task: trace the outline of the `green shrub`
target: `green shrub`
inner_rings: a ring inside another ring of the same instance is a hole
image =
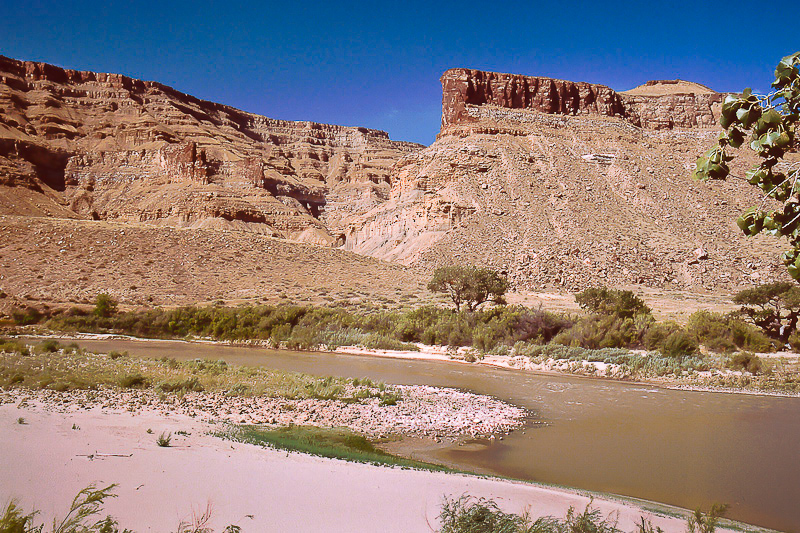
[[[94,313],[97,317],[106,318],[113,316],[117,312],[118,304],[108,293],[101,293],[97,295],[95,302]]]
[[[763,362],[761,359],[751,352],[744,351],[733,355],[727,362],[727,366],[732,369],[747,371],[754,375],[762,372],[764,368]]]
[[[196,377],[193,377],[180,380],[160,382],[156,387],[160,391],[165,393],[174,392],[178,392],[182,393],[189,392],[204,392],[204,387]]]
[[[558,519],[551,516],[541,517],[533,520],[527,512],[521,515],[503,512],[492,500],[464,495],[457,499],[445,498],[439,517],[441,525],[438,533],[620,533],[615,519],[611,517],[603,518],[599,510],[591,508],[591,501],[582,513],[576,512],[574,508],[570,507],[564,519]],[[647,524],[643,518],[641,524]]]
[[[553,343],[569,346],[578,346],[591,349],[636,347],[640,344],[640,340],[644,332],[634,319],[624,319],[614,315],[602,315],[596,314],[580,319],[569,329],[561,332],[553,338]]]
[[[172,434],[168,433],[162,432],[157,439],[156,442],[159,447],[170,447]]]
[[[116,522],[110,515],[103,519],[98,518],[105,500],[117,496],[111,492],[117,485],[112,485],[98,490],[94,485],[89,485],[75,496],[68,512],[62,520],[55,519],[52,523],[52,529],[47,529],[52,533],[132,533],[128,530],[120,531]],[[35,521],[38,511],[27,513],[20,508],[15,500],[11,500],[0,515],[0,532],[7,533],[44,533],[44,524],[35,525]]]
[[[687,331],[710,350],[717,352],[727,353],[734,352],[736,348],[759,352],[765,352],[774,351],[774,345],[770,338],[757,328],[730,314],[724,315],[708,311],[697,311],[690,316],[686,327]]]
[[[52,353],[57,352],[60,348],[59,342],[53,339],[49,339],[44,341],[37,346],[37,351],[41,353]]]
[[[637,315],[652,315],[651,310],[642,299],[629,290],[610,289],[606,287],[590,288],[574,295],[576,302],[584,309],[594,314],[611,315],[623,318],[632,318]]]
[[[0,352],[11,353],[18,353],[26,356],[30,354],[28,347],[24,344],[18,341],[11,340],[0,338]]]
[[[23,309],[14,309],[11,313],[12,318],[17,325],[24,326],[39,323],[44,317],[40,310],[32,307],[27,307]]]
[[[788,341],[791,348],[796,352],[800,352],[800,332],[797,331],[793,332]]]
[[[696,354],[698,351],[698,345],[694,337],[683,331],[679,330],[673,332],[664,340],[663,344],[662,353],[667,357],[679,359]]]
[[[642,342],[645,349],[650,350],[662,350],[665,340],[673,333],[681,329],[677,323],[670,321],[669,322],[657,323],[653,323],[647,330],[643,337]]]
[[[149,379],[140,373],[134,373],[123,376],[119,379],[119,383],[120,387],[127,388],[144,388],[149,387],[150,383]]]

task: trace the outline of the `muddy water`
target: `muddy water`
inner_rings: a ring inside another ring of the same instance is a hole
[[[164,341],[80,341],[79,345],[95,350],[127,350],[132,354],[154,357],[226,359],[231,364],[260,365],[276,369],[352,377],[367,377],[392,383],[449,386],[495,396],[531,410],[538,422],[501,440],[436,451],[438,459],[474,469],[513,477],[649,499],[689,508],[723,502],[732,505],[728,517],[780,530],[800,531],[800,399],[665,390],[645,385],[526,373],[458,364],[321,353],[306,353]]]

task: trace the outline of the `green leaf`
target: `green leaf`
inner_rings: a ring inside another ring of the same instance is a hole
[[[742,131],[734,127],[728,134],[728,140],[731,145],[735,148],[739,148],[742,144],[744,140],[744,135]]]
[[[751,109],[741,108],[737,110],[736,115],[737,120],[742,123],[743,127],[749,130],[750,124],[750,117],[751,119],[750,110]]]

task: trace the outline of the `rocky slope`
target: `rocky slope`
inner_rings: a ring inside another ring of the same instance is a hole
[[[241,233],[269,236],[331,246],[416,267],[415,290],[434,266],[453,263],[485,264],[506,272],[517,288],[573,290],[600,284],[686,290],[729,290],[786,276],[778,258],[780,244],[771,238],[745,239],[733,223],[739,212],[762,201],[756,191],[735,178],[725,183],[698,184],[689,178],[696,158],[716,139],[722,94],[697,84],[680,80],[653,81],[624,93],[596,84],[460,69],[448,70],[443,76],[442,128],[435,143],[429,147],[390,140],[384,132],[360,128],[274,120],[188,96],[164,85],[116,75],[67,70],[45,64],[0,58],[0,214],[88,219],[73,230],[91,245],[91,219],[135,225],[134,234],[169,246],[176,233],[149,234],[141,224],[228,232],[208,242],[215,247]],[[224,297],[224,285],[201,286],[207,275],[198,266],[196,287],[175,301]],[[286,270],[309,255],[282,247],[275,264]],[[88,298],[97,287],[91,283],[78,292],[74,280],[64,279],[63,298]],[[739,177],[754,161],[744,152],[733,169]],[[6,269],[4,276],[23,289],[31,280]],[[19,241],[20,264],[24,263],[29,246]],[[359,261],[348,253],[336,264]],[[147,286],[157,294],[164,292],[158,282]],[[228,268],[221,263],[212,268],[216,275]],[[262,261],[255,255],[249,259],[253,268]],[[131,302],[141,297],[141,291],[132,291]]]
[[[128,221],[178,226],[244,229],[279,237],[330,245],[340,244],[341,236],[327,229],[337,227],[342,219],[367,210],[387,199],[390,168],[399,157],[422,147],[415,144],[390,140],[385,132],[360,128],[275,120],[195,98],[158,83],[138,80],[119,75],[68,70],[42,63],[24,62],[0,56],[0,213]]]
[[[400,159],[393,173],[390,200],[350,224],[345,246],[357,252],[410,264],[433,266],[450,263],[485,263],[506,272],[518,287],[554,286],[574,290],[598,283],[691,289],[731,288],[784,276],[778,257],[779,245],[773,238],[745,239],[733,222],[742,210],[761,201],[755,190],[735,179],[725,183],[697,183],[689,177],[697,157],[711,145],[720,131],[717,122],[722,95],[690,81],[657,81],[621,94],[601,85],[456,69],[442,75],[443,98],[442,128],[434,145]],[[753,162],[744,152],[735,169],[739,175]]]

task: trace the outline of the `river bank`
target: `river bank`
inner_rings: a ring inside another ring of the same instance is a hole
[[[760,377],[741,370],[723,369],[712,369],[705,371],[687,372],[679,376],[668,374],[648,377],[630,376],[620,364],[611,364],[600,361],[557,359],[547,358],[537,362],[526,356],[475,354],[473,349],[426,345],[417,343],[417,350],[387,350],[367,348],[360,346],[339,346],[326,351],[333,353],[411,360],[424,360],[511,369],[545,375],[568,375],[582,378],[611,380],[653,385],[670,389],[690,391],[784,397],[800,397],[800,355],[789,352],[765,354],[754,354],[766,360],[791,367],[789,379],[798,382],[798,390],[767,389],[758,386]],[[205,338],[189,339],[154,339],[115,334],[75,333],[74,334],[24,335],[26,339],[47,339],[155,342],[196,343],[212,345],[280,349],[272,347],[268,341],[255,340],[246,342],[238,341],[223,341]],[[646,356],[646,351],[632,351]]]
[[[667,533],[685,531],[684,511],[656,504],[546,486],[488,478],[349,463],[233,442],[212,435],[218,427],[188,415],[145,408],[134,412],[99,406],[73,411],[55,410],[32,398],[24,404],[6,403],[0,406],[0,452],[3,458],[4,475],[0,477],[0,501],[18,498],[22,508],[38,508],[44,521],[64,514],[76,492],[93,482],[99,486],[117,483],[116,498],[108,500],[103,512],[118,519],[122,526],[138,531],[171,531],[209,509],[212,517],[207,525],[217,531],[232,523],[247,531],[337,531],[428,532],[437,530],[441,500],[466,494],[494,499],[504,511],[519,513],[527,510],[534,516],[564,516],[571,506],[581,511],[590,503],[605,516],[614,515],[622,531],[634,531],[642,515]],[[157,446],[156,435],[170,431],[174,437],[170,447]]]
[[[678,390],[785,397],[800,397],[800,392],[780,390],[767,390],[749,387],[755,383],[752,375],[743,371],[729,370],[714,370],[689,373],[678,377],[667,375],[645,378],[640,377],[632,378],[626,375],[619,364],[610,364],[599,361],[555,359],[549,358],[536,363],[526,356],[496,355],[487,354],[476,358],[469,349],[454,350],[447,347],[431,346],[418,344],[419,351],[378,350],[359,347],[339,347],[333,350],[337,353],[416,360],[451,362],[472,365],[496,367],[547,375],[569,375],[582,378],[621,381],[651,385]],[[798,364],[798,355],[786,353],[783,357],[794,364]],[[719,383],[726,381],[739,384],[736,386],[726,386]],[[781,357],[775,354],[758,354],[775,358]]]

